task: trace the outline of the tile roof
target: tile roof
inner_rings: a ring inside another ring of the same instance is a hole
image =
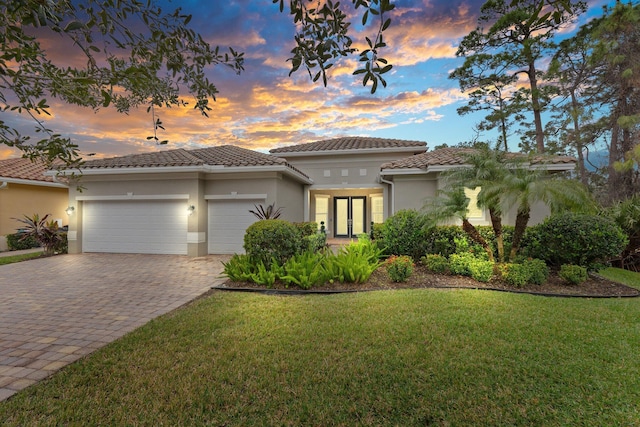
[[[465,164],[465,159],[464,154],[474,153],[476,150],[469,148],[461,148],[449,147],[419,154],[395,161],[386,163],[381,166],[381,169],[426,169],[430,166],[457,166]],[[576,162],[576,158],[569,156],[534,156],[529,163],[534,164],[572,164]],[[508,153],[509,156],[513,157],[526,155],[519,153]]]
[[[52,177],[43,175],[47,168],[42,162],[35,161],[25,158],[15,158],[10,159],[0,160],[0,181],[4,178],[9,178],[26,180],[48,182],[53,183],[54,181]]]
[[[364,137],[344,137],[303,144],[281,147],[270,150],[270,153],[278,154],[280,153],[309,152],[345,150],[366,149],[404,148],[413,147],[426,150],[426,143],[423,141],[416,141],[395,139]]]
[[[83,170],[92,169],[144,168],[160,167],[200,166],[205,165],[212,166],[235,167],[268,166],[282,165],[307,177],[307,175],[290,165],[282,158],[231,145],[225,145],[191,150],[178,149],[139,154],[103,159],[90,160],[85,162],[82,167]]]

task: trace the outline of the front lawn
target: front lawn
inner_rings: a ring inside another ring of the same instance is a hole
[[[43,252],[33,252],[31,253],[27,253],[16,255],[11,255],[0,257],[0,265],[5,265],[18,262],[39,258],[43,256]]]
[[[593,299],[553,298],[478,290],[426,290],[386,291],[326,296],[287,297],[217,291],[189,306],[154,321],[39,384],[22,391],[0,405],[0,424],[5,425],[413,425],[468,426],[528,425],[561,426],[639,425],[640,416],[640,299]]]

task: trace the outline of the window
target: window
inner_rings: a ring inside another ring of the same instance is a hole
[[[480,191],[482,187],[477,187],[473,189],[465,188],[464,190],[465,196],[470,199],[467,209],[467,214],[468,218],[480,218],[484,219],[484,210],[478,207],[477,204],[478,199],[477,198]]]
[[[382,195],[373,195],[369,198],[371,198],[371,220],[375,223],[384,223],[384,208],[383,199]]]
[[[315,222],[317,223],[319,230],[321,227],[321,223],[324,222],[325,230],[328,230],[328,224],[329,202],[329,195],[315,195]]]

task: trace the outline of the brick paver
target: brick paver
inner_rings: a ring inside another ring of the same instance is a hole
[[[223,267],[220,261],[229,259],[221,256],[193,257],[164,255],[91,254],[63,255],[0,266],[0,402],[18,391],[50,375],[54,372],[161,315],[181,306],[208,291],[210,287],[223,281],[219,276]]]

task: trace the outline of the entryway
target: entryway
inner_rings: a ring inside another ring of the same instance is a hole
[[[334,197],[334,236],[339,238],[342,237],[353,237],[366,232],[366,196],[352,196],[350,197]]]

